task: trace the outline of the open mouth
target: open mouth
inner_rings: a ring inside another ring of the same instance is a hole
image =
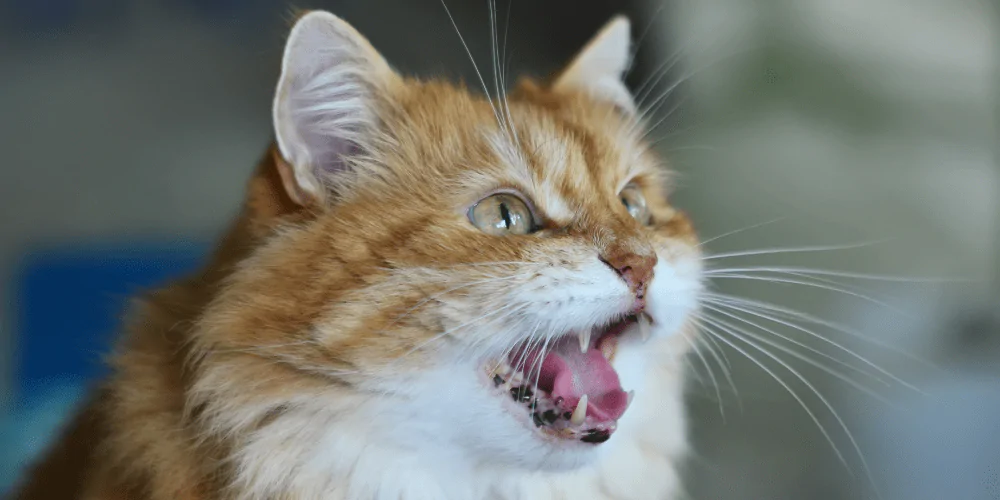
[[[596,326],[585,332],[576,332],[557,338],[545,345],[523,343],[514,349],[506,359],[487,364],[488,375],[495,389],[524,407],[534,426],[542,433],[560,439],[576,440],[594,444],[606,442],[617,428],[618,421],[630,405],[634,393],[625,391],[612,364],[621,336],[634,325],[644,341],[650,335],[650,318],[644,313],[639,313],[607,325]]]

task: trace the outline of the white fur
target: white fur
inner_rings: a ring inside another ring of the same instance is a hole
[[[577,442],[551,444],[538,437],[523,408],[491,391],[483,373],[482,358],[491,347],[478,341],[483,334],[511,341],[525,336],[520,321],[491,323],[459,338],[459,342],[484,346],[475,357],[465,351],[450,349],[436,351],[437,361],[421,371],[394,370],[373,379],[362,395],[345,398],[342,392],[315,394],[289,402],[289,410],[263,429],[247,435],[238,455],[240,481],[235,485],[241,498],[409,499],[672,499],[679,487],[677,465],[686,448],[679,358],[684,354],[674,337],[695,306],[701,270],[694,255],[672,260],[663,251],[649,293],[649,311],[655,320],[653,339],[643,344],[632,331],[624,334],[614,363],[624,388],[637,394],[611,440],[597,447]],[[512,299],[530,307],[519,317],[546,320],[550,332],[564,332],[621,312],[613,306],[628,293],[621,280],[592,254],[577,252],[559,267],[543,261],[527,265],[537,272],[531,278],[504,285],[508,293],[488,301],[472,292],[477,313]],[[215,412],[216,416],[241,414],[240,422],[215,422],[219,427],[232,427],[249,421],[246,412]],[[444,299],[456,311],[474,314],[464,307],[469,296]],[[496,284],[484,293],[495,293]]]

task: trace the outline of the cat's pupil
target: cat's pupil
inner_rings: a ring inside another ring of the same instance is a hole
[[[628,200],[624,197],[623,198],[622,196],[621,201],[625,207],[630,208]]]
[[[506,203],[500,202],[500,208],[501,216],[504,222],[504,227],[509,230],[512,225],[512,222],[510,217],[510,213]]]

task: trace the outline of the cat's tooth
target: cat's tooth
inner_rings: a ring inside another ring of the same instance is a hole
[[[651,328],[648,315],[643,313],[638,316],[637,321],[640,335],[643,342],[648,341],[651,336]]]
[[[590,346],[591,338],[591,330],[587,329],[587,330],[581,332],[577,335],[579,342],[581,353],[585,353],[589,350]]]
[[[635,395],[635,391],[634,390],[630,390],[627,394],[627,400],[626,409],[628,409],[631,405],[633,401]]]
[[[600,347],[603,356],[606,360],[610,361],[614,355],[617,341],[613,338],[607,338],[601,342]]]
[[[585,393],[580,399],[577,406],[571,416],[570,421],[571,425],[576,426],[582,424],[585,420],[588,402],[588,397]]]

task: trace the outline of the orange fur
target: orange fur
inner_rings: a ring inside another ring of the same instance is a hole
[[[509,97],[511,127],[518,138],[493,144],[489,137],[505,137],[488,101],[452,83],[401,78],[382,90],[378,131],[389,140],[375,147],[331,198],[315,202],[296,189],[293,170],[276,146],[269,148],[249,184],[243,211],[203,270],[138,301],[111,361],[114,371],[45,459],[33,470],[18,499],[82,498],[87,500],[248,498],[250,485],[240,476],[254,465],[239,461],[251,435],[316,400],[360,404],[367,396],[362,387],[387,373],[418,371],[433,361],[431,341],[451,317],[427,299],[463,282],[518,271],[513,262],[547,259],[557,266],[565,249],[583,246],[616,259],[657,251],[662,259],[695,252],[696,237],[687,218],[668,204],[659,159],[644,145],[632,118],[614,106],[584,94],[525,81]],[[499,238],[476,231],[465,218],[464,208],[497,187],[515,189],[530,196],[545,222],[539,233]],[[654,222],[649,228],[638,225],[620,205],[616,192],[629,179],[643,188]],[[285,453],[301,444],[289,439],[273,451]],[[284,491],[282,498],[296,498],[296,491]]]

